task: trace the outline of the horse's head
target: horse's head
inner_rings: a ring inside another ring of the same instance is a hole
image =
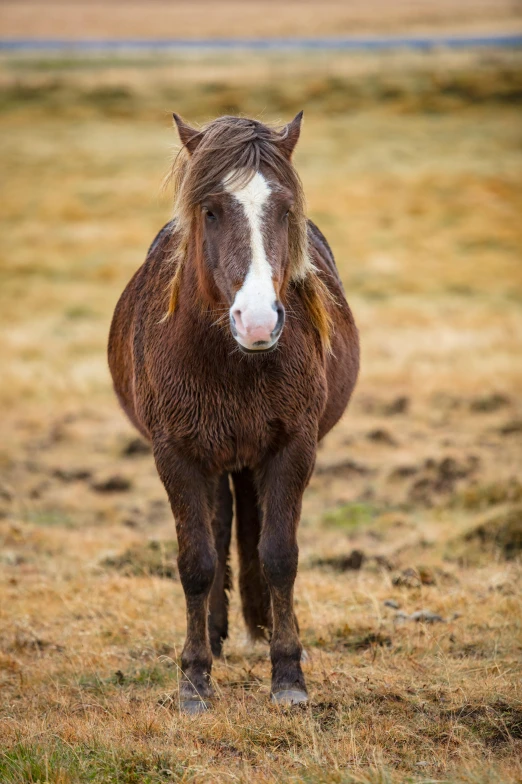
[[[301,185],[290,159],[299,136],[302,117],[302,112],[280,132],[256,121],[229,117],[219,118],[200,132],[186,124],[174,114],[180,137],[186,151],[176,172],[177,216],[181,231],[186,230],[185,253],[189,250],[192,241],[199,243],[200,283],[214,306],[228,309],[230,329],[239,346],[246,352],[266,352],[275,348],[285,323],[284,294],[290,280],[303,279],[308,265],[306,223]]]

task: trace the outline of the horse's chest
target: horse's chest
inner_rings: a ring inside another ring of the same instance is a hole
[[[288,441],[293,433],[312,419],[310,411],[317,396],[312,388],[307,390],[294,384],[287,378],[251,374],[250,378],[204,381],[193,376],[179,377],[179,383],[174,385],[169,428],[175,437],[191,450],[197,459],[223,469],[232,470],[258,464],[266,453]]]

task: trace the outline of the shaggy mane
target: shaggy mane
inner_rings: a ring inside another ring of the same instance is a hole
[[[332,324],[328,306],[333,298],[310,259],[308,231],[303,187],[297,172],[280,144],[285,139],[285,129],[274,128],[254,120],[224,115],[202,127],[198,135],[199,140],[192,154],[183,146],[175,157],[171,170],[166,178],[166,184],[172,184],[174,191],[174,217],[176,221],[176,246],[171,256],[176,269],[170,285],[170,296],[167,317],[173,313],[177,304],[183,267],[188,258],[191,239],[198,234],[199,206],[207,195],[222,191],[224,178],[228,176],[229,181],[245,184],[263,166],[269,169],[276,180],[293,193],[294,205],[289,215],[289,276],[291,284],[300,290],[311,320],[319,334],[323,347],[329,352]]]

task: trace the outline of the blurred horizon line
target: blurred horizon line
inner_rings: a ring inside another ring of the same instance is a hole
[[[331,49],[353,51],[366,51],[400,49],[430,50],[435,48],[516,47],[522,46],[522,33],[496,34],[483,35],[438,35],[392,36],[294,37],[233,38],[165,39],[101,39],[96,38],[76,39],[22,38],[0,38],[0,51],[105,51],[137,49],[142,50],[213,50],[312,50]]]

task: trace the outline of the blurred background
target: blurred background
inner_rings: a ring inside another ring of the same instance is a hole
[[[354,569],[364,585],[352,611],[352,631],[372,628],[368,607],[383,600],[396,577],[400,603],[412,611],[427,601],[444,616],[478,601],[477,586],[498,579],[498,564],[512,564],[521,547],[522,335],[522,92],[521,5],[514,0],[308,0],[102,2],[27,0],[0,4],[0,160],[1,172],[0,327],[2,434],[0,446],[0,523],[5,594],[10,600],[2,646],[9,662],[4,679],[14,696],[20,688],[17,672],[50,642],[75,653],[75,671],[127,671],[137,645],[157,652],[161,641],[180,643],[185,629],[180,585],[163,584],[175,549],[170,513],[151,459],[116,406],[106,364],[106,341],[114,304],[160,227],[170,219],[171,195],[160,188],[178,140],[172,128],[172,110],[196,125],[228,112],[283,124],[303,108],[305,120],[295,159],[307,195],[309,214],[329,239],[362,337],[361,378],[349,412],[322,447],[302,516],[300,585],[307,598],[300,610],[305,644],[336,655]],[[457,599],[450,600],[436,569],[468,566]],[[45,702],[45,679],[59,671],[70,684],[74,676],[54,657],[32,674]],[[508,659],[514,612],[494,593]],[[486,663],[498,633],[485,620],[480,632]],[[425,650],[436,673],[437,652],[453,645],[446,639]],[[474,628],[461,633],[462,646],[476,644],[477,615]],[[413,767],[406,736],[400,765]],[[111,616],[105,610],[118,594],[119,611]],[[234,627],[241,625],[233,598]]]

